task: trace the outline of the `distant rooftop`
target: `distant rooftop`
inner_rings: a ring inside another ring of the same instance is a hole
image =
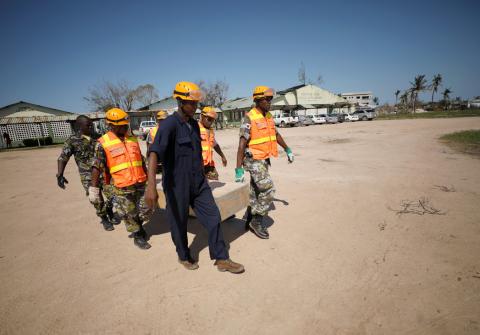
[[[374,93],[370,91],[362,91],[360,92],[351,92],[343,93],[339,94],[342,96],[349,95],[371,95]]]
[[[28,102],[20,101],[0,108],[0,117],[38,117],[59,116],[63,116],[74,115],[78,116],[78,114],[40,105],[35,104]]]
[[[167,97],[166,97],[148,105],[142,107],[137,110],[142,111],[146,111],[151,110],[149,111],[164,110],[172,110],[177,108],[178,104],[176,100],[171,96]]]
[[[280,91],[277,91],[277,94],[282,95],[286,94],[287,93],[292,92],[298,89],[306,86],[305,84],[301,84],[301,85],[294,86]]]

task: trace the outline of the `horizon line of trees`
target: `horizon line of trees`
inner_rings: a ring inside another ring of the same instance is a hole
[[[150,84],[139,85],[135,87],[125,80],[120,80],[116,82],[105,80],[88,89],[88,95],[83,98],[91,107],[93,111],[105,111],[113,107],[117,107],[122,109],[128,111],[143,107],[159,101],[159,95],[157,90],[154,85]],[[197,80],[196,83],[201,88],[205,95],[205,99],[201,103],[202,106],[211,106],[218,107],[226,101],[228,97],[229,85],[225,80],[217,80],[213,82],[207,82],[203,80]]]
[[[418,98],[419,94],[423,92],[431,91],[431,105],[437,104],[438,106],[442,106],[446,110],[450,103],[450,96],[453,92],[450,88],[446,88],[440,93],[443,99],[435,103],[434,100],[435,95],[443,84],[443,76],[440,74],[435,74],[429,83],[424,73],[419,75],[415,76],[414,80],[410,82],[410,87],[402,91],[397,89],[394,93],[395,99],[395,107],[401,106],[407,113],[411,105],[411,113],[414,114],[418,106],[423,104]],[[461,101],[461,97],[457,97],[456,100]]]

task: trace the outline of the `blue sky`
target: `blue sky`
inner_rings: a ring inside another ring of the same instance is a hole
[[[315,80],[320,73],[324,79],[323,87],[336,93],[370,89],[383,102],[394,101],[394,90],[407,88],[416,74],[425,74],[430,79],[436,72],[444,76],[444,86],[453,89],[453,97],[471,98],[480,94],[480,28],[479,23],[480,1],[324,1],[181,1],[42,1],[0,0],[0,107],[21,100],[75,112],[85,112],[91,109],[83,99],[90,87],[104,80],[127,80],[133,85],[152,83],[158,90],[161,98],[169,95],[177,81],[225,80],[230,84],[229,98],[248,95],[256,85],[268,85],[280,90],[298,84],[297,74],[300,63],[304,62],[308,77]],[[429,100],[429,93],[422,97]]]

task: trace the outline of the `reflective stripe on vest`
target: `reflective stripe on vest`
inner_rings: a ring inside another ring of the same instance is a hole
[[[254,158],[260,160],[266,159],[272,156],[277,158],[278,154],[275,126],[272,115],[268,112],[265,116],[255,108],[246,113],[250,120],[250,139],[248,143],[248,146]]]
[[[125,137],[125,141],[121,141],[113,132],[108,132],[98,140],[105,152],[107,161],[107,165],[115,186],[120,187],[126,187],[138,183],[142,183],[146,181],[147,177],[143,169],[143,165],[140,147],[136,137]]]
[[[213,149],[215,141],[215,138],[213,129],[207,129],[203,126],[201,122],[199,122],[200,133],[202,142],[201,141],[202,149],[202,154],[204,166],[214,166],[213,153]]]

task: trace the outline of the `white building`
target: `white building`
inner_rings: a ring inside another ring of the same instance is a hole
[[[373,93],[369,91],[365,91],[367,92],[355,92],[341,93],[340,95],[347,100],[349,104],[354,105],[356,105],[362,107],[372,107],[374,106],[373,101]]]
[[[12,141],[13,146],[17,146],[22,145],[23,140],[30,139],[36,139],[50,137],[56,142],[62,142],[74,132],[71,125],[79,114],[69,112],[22,101],[8,105],[0,108],[0,130],[1,136],[0,143],[0,147],[4,147],[3,134],[7,133]]]
[[[468,100],[468,104],[467,107],[470,108],[480,108],[480,97],[476,97],[476,98],[469,101]]]
[[[313,115],[321,113],[340,112],[352,112],[350,105],[346,99],[317,86],[308,84],[309,85],[300,85],[288,88],[277,92],[276,96],[272,99],[271,108],[273,113],[280,113],[279,111],[295,112],[299,115]],[[247,97],[230,100],[224,103],[221,108],[228,117],[229,121],[239,122],[245,113],[253,107],[254,103],[251,94]]]

